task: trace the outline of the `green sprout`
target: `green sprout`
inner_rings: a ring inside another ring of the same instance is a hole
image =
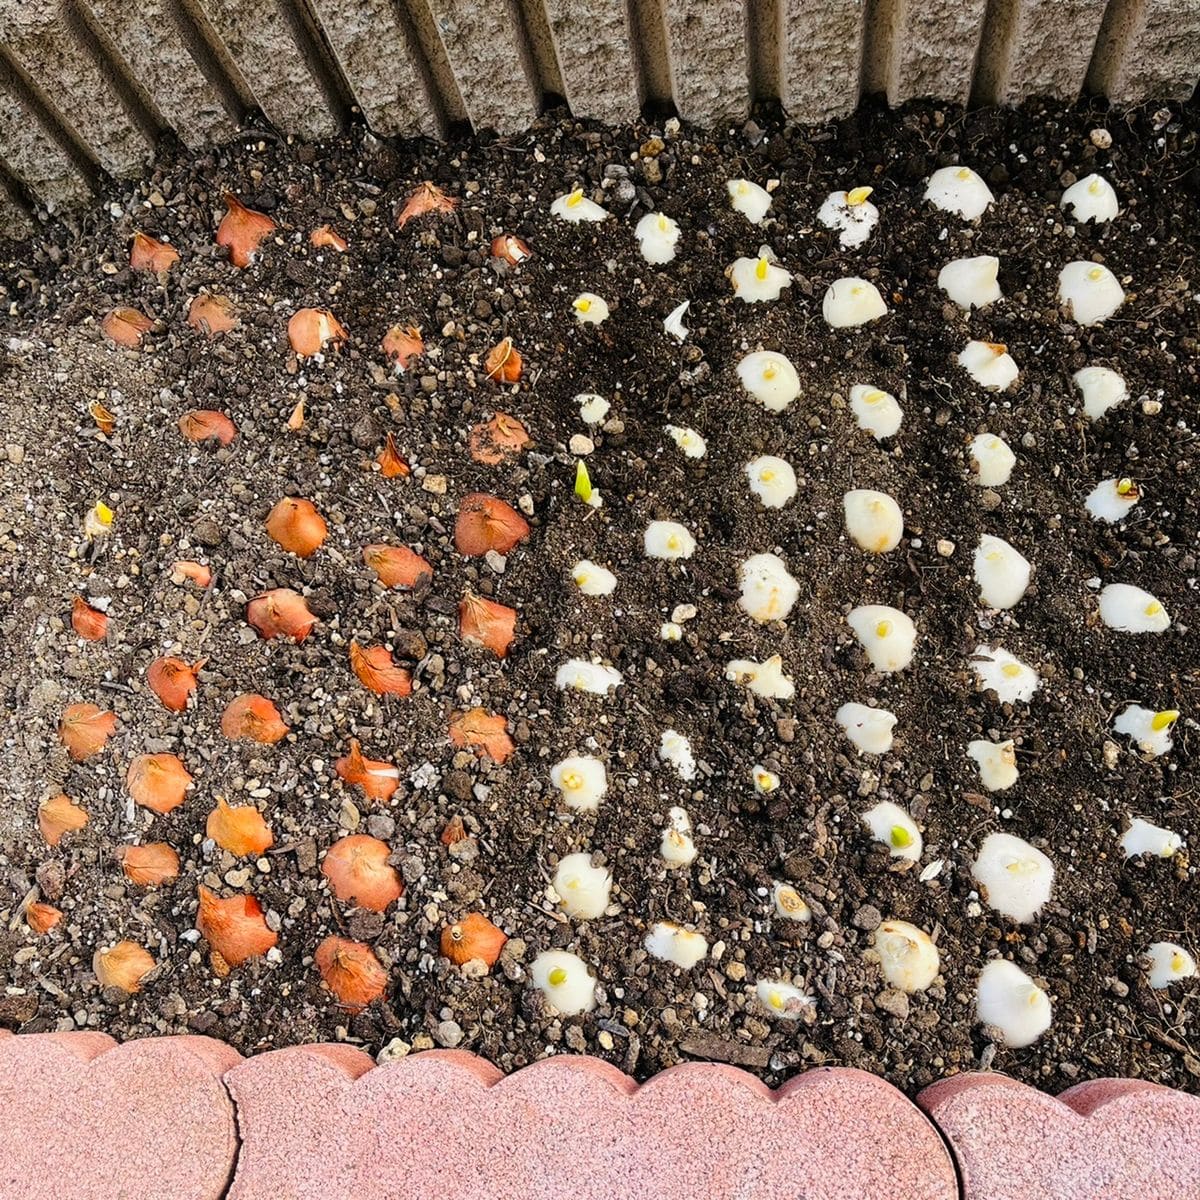
[[[574,490],[579,499],[586,504],[590,503],[593,495],[593,488],[586,465],[582,460],[577,460]]]
[[[900,825],[893,825],[889,832],[889,839],[892,846],[897,849],[903,849],[909,847],[912,843],[912,836],[908,829]]]

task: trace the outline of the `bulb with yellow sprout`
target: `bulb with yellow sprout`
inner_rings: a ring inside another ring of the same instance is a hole
[[[1135,586],[1126,584],[1109,584],[1102,589],[1099,596],[1099,613],[1105,625],[1117,631],[1139,634],[1150,633],[1155,634],[1162,633],[1171,626],[1171,618],[1161,602],[1149,592]]]
[[[968,221],[977,220],[993,202],[994,197],[984,180],[968,166],[949,166],[935,171],[927,182],[924,198],[936,208],[959,216]]]
[[[730,660],[726,668],[726,679],[746,687],[754,694],[762,698],[785,700],[792,698],[795,690],[792,680],[784,674],[782,657],[776,654],[761,662],[747,659]]]
[[[643,542],[644,553],[647,557],[674,561],[691,557],[696,547],[695,539],[683,525],[677,522],[665,520],[657,520],[649,523],[644,531]]]
[[[874,937],[874,951],[879,960],[883,976],[889,986],[910,994],[925,990],[935,981],[940,968],[940,955],[930,936],[918,927],[906,922],[892,919],[884,921],[877,927]]]
[[[1002,486],[1008,482],[1016,462],[1016,455],[1008,444],[1001,438],[992,434],[984,433],[976,436],[968,445],[968,455],[974,482],[979,486],[989,488]]]
[[[1183,840],[1179,834],[1138,817],[1131,817],[1129,826],[1120,839],[1121,848],[1126,858],[1145,856],[1171,858],[1182,848]]]
[[[881,801],[865,813],[862,819],[874,839],[888,847],[891,857],[915,862],[919,860],[923,851],[923,841],[922,836],[914,820],[904,809],[890,801]]]
[[[980,589],[980,602],[988,608],[1000,610],[1013,608],[1024,596],[1031,578],[1032,566],[1016,548],[1002,539],[985,533],[981,538],[974,557],[974,577]]]
[[[777,301],[783,289],[791,285],[792,279],[790,272],[777,265],[769,248],[764,246],[756,258],[740,257],[731,264],[726,273],[731,282],[735,295],[746,303]]]
[[[756,985],[755,994],[760,1006],[773,1018],[785,1020],[795,1020],[804,1015],[806,1011],[815,1005],[815,999],[798,988],[781,980],[762,980]]]
[[[1006,833],[991,833],[984,839],[971,872],[987,905],[1018,923],[1028,923],[1036,917],[1051,895],[1055,874],[1054,864],[1044,853],[1022,839]]]
[[[1019,371],[1005,344],[971,340],[959,355],[957,361],[976,383],[990,391],[1006,391],[1018,379]]]
[[[850,249],[862,245],[869,237],[878,222],[879,214],[877,208],[868,201],[874,189],[866,185],[847,191],[837,191],[829,193],[818,212],[818,220],[827,228],[840,231],[839,241],[842,249]]]
[[[1099,174],[1091,173],[1064,190],[1059,206],[1064,210],[1070,209],[1076,221],[1083,223],[1093,222],[1101,225],[1119,216],[1119,203],[1117,195],[1111,184]]]
[[[576,955],[563,950],[548,950],[538,955],[530,966],[530,975],[533,985],[540,990],[553,1009],[563,1016],[571,1016],[590,1011],[595,1007],[595,981],[583,960]]]
[[[853,541],[862,549],[870,553],[881,554],[890,552],[898,546],[903,535],[904,525],[901,509],[893,497],[884,492],[867,489],[854,489],[844,494],[843,503],[846,529]]]
[[[981,689],[994,691],[1001,703],[1028,702],[1040,686],[1041,680],[1036,670],[1004,649],[980,644],[975,647],[971,661]]]
[[[794,469],[786,460],[772,455],[762,455],[746,465],[744,469],[748,477],[750,490],[759,500],[765,509],[781,509],[797,495],[798,487]]]
[[[574,398],[579,407],[580,417],[587,426],[595,426],[603,423],[611,408],[609,401],[603,396],[593,393],[580,393]]]
[[[644,941],[645,950],[653,957],[673,964],[685,970],[691,969],[708,956],[708,942],[702,935],[672,922],[658,922],[651,928]]]
[[[915,624],[904,612],[889,606],[877,605],[863,605],[854,609],[845,617],[875,671],[885,673],[899,672],[910,666],[915,648],[916,634]]]
[[[728,180],[726,185],[732,209],[743,215],[752,224],[756,225],[760,223],[771,206],[772,200],[771,194],[758,184],[745,179]]]
[[[582,187],[567,194],[557,197],[551,205],[551,214],[569,223],[598,222],[605,220],[609,215],[608,211],[585,196]]]
[[[665,431],[687,458],[698,459],[705,457],[707,450],[707,444],[705,439],[695,430],[689,427],[682,427],[670,424],[665,427]]]
[[[1181,946],[1171,942],[1162,941],[1149,944],[1145,957],[1150,987],[1157,990],[1167,988],[1174,982],[1193,977],[1196,973],[1196,964],[1191,954]]]
[[[1087,366],[1075,372],[1071,380],[1081,393],[1085,415],[1093,422],[1104,416],[1109,410],[1123,402],[1128,396],[1128,386],[1124,378],[1116,371],[1102,366]]]
[[[1080,325],[1089,326],[1100,322],[1113,315],[1125,301],[1125,294],[1115,275],[1105,266],[1087,261],[1075,261],[1065,265],[1059,273],[1058,301],[1069,310],[1074,320]]]
[[[97,501],[85,516],[83,525],[85,534],[90,540],[97,541],[109,535],[115,516],[114,511],[102,501]]]
[[[1009,960],[997,959],[988,963],[980,973],[977,995],[977,1017],[980,1022],[996,1030],[1002,1043],[1009,1048],[1022,1048],[1030,1045],[1049,1028],[1052,1021],[1052,1008],[1048,995],[1024,972]]]
[[[599,324],[606,320],[610,314],[609,306],[603,298],[596,294],[588,292],[582,292],[572,301],[572,307],[578,322],[582,324]]]
[[[1171,732],[1180,715],[1178,710],[1170,709],[1155,711],[1131,703],[1114,719],[1114,732],[1131,738],[1140,752],[1150,757],[1157,757],[1169,752],[1173,744]]]
[[[580,920],[595,920],[602,916],[609,904],[612,881],[611,875],[606,869],[592,865],[591,854],[581,852],[564,856],[560,861],[553,880],[553,888],[558,897],[559,907],[570,917]]]
[[[761,553],[746,559],[739,568],[739,580],[740,590],[739,607],[754,620],[762,624],[785,620],[799,597],[800,591],[799,583],[790,575],[782,559],[772,553]]]
[[[969,742],[967,750],[968,755],[977,765],[982,786],[988,791],[1001,791],[1010,788],[1018,781],[1019,773],[1016,763],[1015,743],[1012,739],[999,743],[979,739]]]
[[[590,507],[597,509],[602,507],[602,497],[599,489],[593,485],[586,463],[580,458],[576,463],[576,472],[573,490],[578,499]]]
[[[883,317],[888,311],[884,299],[875,284],[861,277],[845,277],[834,281],[828,287],[822,300],[822,314],[826,324],[835,329],[859,327]]]
[[[584,559],[576,563],[571,570],[571,577],[581,593],[587,596],[594,597],[611,595],[616,588],[617,578],[611,570],[590,560]]]
[[[551,783],[559,790],[566,806],[577,811],[595,811],[607,790],[607,777],[604,762],[593,756],[570,756],[558,762],[550,772]]]
[[[698,852],[691,834],[692,827],[689,815],[683,808],[677,806],[670,809],[668,815],[668,823],[663,832],[660,843],[660,855],[669,867],[680,868],[689,866],[695,859]]]
[[[563,663],[556,672],[556,685],[559,690],[570,690],[600,695],[604,695],[624,682],[621,671],[598,662],[592,662],[574,657]]]
[[[968,312],[973,308],[983,308],[1002,298],[1002,292],[998,282],[999,258],[987,255],[951,260],[939,272],[937,283],[951,301],[961,309]]]
[[[812,910],[793,885],[781,882],[775,882],[772,891],[772,905],[776,916],[781,919],[807,923],[812,919]]]
[[[751,779],[755,792],[761,795],[770,795],[777,791],[781,784],[779,775],[760,764],[755,764],[751,771]]]
[[[1138,484],[1130,477],[1104,479],[1090,492],[1085,501],[1086,510],[1094,519],[1110,523],[1116,523],[1124,520],[1141,498],[1141,491]]]
[[[850,393],[850,407],[859,428],[871,434],[877,441],[892,437],[900,430],[904,414],[894,395],[871,385],[857,384],[852,387]]]
[[[635,227],[635,233],[643,258],[652,265],[659,265],[671,262],[676,257],[676,249],[680,236],[680,228],[675,220],[661,212],[652,212],[644,215]]]
[[[787,357],[775,351],[756,351],[744,356],[738,363],[737,372],[742,384],[754,399],[770,412],[782,412],[799,396],[801,389],[797,370]]]

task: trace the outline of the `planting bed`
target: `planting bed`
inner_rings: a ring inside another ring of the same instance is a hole
[[[639,1079],[689,1057],[736,1062],[775,1084],[805,1065],[850,1064],[914,1091],[948,1073],[990,1064],[1054,1092],[1095,1074],[1138,1076],[1193,1089],[1200,1074],[1194,979],[1153,991],[1138,959],[1155,940],[1196,947],[1196,634],[1196,309],[1196,108],[1130,113],[1034,107],[1000,114],[920,106],[815,131],[757,124],[724,136],[646,126],[614,133],[550,116],[519,138],[390,147],[357,132],[318,147],[247,138],[219,153],[175,157],[79,224],[5,253],[8,316],[0,379],[6,449],[0,483],[5,798],[0,814],[0,1025],[26,1032],[88,1027],[126,1038],[187,1030],[225,1039],[242,1052],[344,1037],[368,1050],[461,1045],[509,1071],[554,1050],[596,1053]],[[984,904],[970,870],[982,840],[998,830],[1032,841],[1056,864],[1054,894],[1035,920],[1018,926]],[[1003,1049],[974,1018],[978,971],[996,955],[1012,959],[1050,993],[1054,1023],[1028,1050]],[[407,892],[380,915],[335,900],[320,867],[327,849],[349,831],[386,841]],[[278,945],[229,970],[197,935],[197,887],[258,897]],[[887,987],[869,950],[880,919],[901,918],[935,935],[940,979],[911,998]],[[323,987],[312,957],[330,934],[370,945],[387,972],[386,997],[352,1016]],[[531,533],[502,562],[461,556],[452,538],[461,500],[482,491],[528,511]],[[1056,304],[1058,270],[1075,258],[1103,261],[1124,284],[1127,302],[1105,323],[1081,329]],[[918,627],[912,666],[875,675],[844,618],[865,602],[902,608]],[[1032,587],[1010,613],[980,610],[971,559],[982,534],[1002,536],[1034,564]],[[758,626],[738,607],[738,564],[757,552],[778,552],[802,588],[787,621]],[[613,873],[612,906],[598,921],[569,921],[547,893],[559,857],[593,851]],[[529,982],[533,958],[551,947],[574,950],[599,980],[589,1015],[560,1018]],[[844,533],[842,494],[858,487],[888,491],[904,509],[904,541],[888,555],[866,555]],[[177,753],[195,779],[182,806],[162,816],[134,804],[125,787],[129,761],[144,753]],[[279,223],[256,264],[237,271],[213,242],[226,188]],[[933,210],[921,197],[932,170],[962,161],[988,180],[996,201],[976,224]],[[261,639],[245,619],[246,601],[276,586],[302,591],[319,623],[303,643]],[[1003,645],[1042,675],[1031,703],[1008,706],[978,690],[970,658],[977,644]],[[737,361],[764,347],[797,364],[803,392],[784,414],[764,412],[740,386]],[[1119,634],[1098,619],[1098,581],[1146,587],[1174,618],[1161,635]],[[969,316],[948,302],[935,277],[950,258],[997,254],[1004,299]],[[478,910],[510,936],[492,972],[461,971],[438,953],[443,927]],[[846,252],[815,217],[828,192],[867,184],[881,221],[866,245]],[[890,313],[861,329],[831,330],[820,315],[825,287],[847,274],[874,280]],[[263,524],[281,497],[306,497],[328,521],[328,540],[307,560],[281,550]],[[459,637],[458,606],[467,591],[517,609],[516,637],[505,660]],[[216,797],[261,810],[274,844],[239,860],[204,838]],[[241,692],[269,696],[291,731],[274,746],[228,741],[220,727],[225,706]],[[901,871],[860,819],[880,799],[905,807],[925,836],[921,863]],[[724,268],[766,243],[795,278],[777,303],[743,304]],[[602,758],[610,786],[595,815],[564,809],[549,771],[573,752]],[[1131,703],[1182,711],[1170,753],[1150,760],[1112,730],[1114,716]],[[833,717],[845,701],[875,702],[898,716],[891,753],[859,757]],[[1063,187],[1095,170],[1113,182],[1123,212],[1107,226],[1075,225],[1058,208]],[[349,333],[341,350],[300,363],[288,347],[288,319],[303,306],[329,307]],[[114,712],[117,729],[99,754],[73,764],[57,734],[64,708],[82,702]],[[503,765],[450,743],[451,719],[476,705],[501,716],[516,749]],[[350,641],[388,648],[414,678],[411,696],[378,698],[350,670]],[[971,338],[1006,344],[1022,373],[1011,391],[986,393],[955,362]],[[414,591],[383,590],[361,556],[374,543],[412,546],[434,570]],[[901,432],[881,444],[857,427],[847,403],[856,382],[894,392],[905,411]],[[660,919],[689,925],[709,939],[709,956],[687,972],[646,955],[644,935]],[[392,800],[373,802],[334,774],[351,740],[400,769]],[[92,953],[126,938],[156,962],[134,996],[96,982]],[[149,664],[170,654],[204,662],[191,706],[172,714],[146,685]],[[766,510],[748,490],[744,464],[764,453],[793,463],[801,489],[784,509]],[[1131,395],[1096,424],[1085,419],[1071,374],[1099,363],[1124,375]],[[725,678],[727,662],[776,655],[795,684],[794,699],[766,702]],[[471,458],[469,432],[499,411],[524,423],[531,445],[493,466]],[[1010,483],[986,490],[971,479],[965,444],[980,431],[1003,436],[1018,456]],[[119,855],[133,843],[167,843],[180,857],[178,878],[149,890],[126,879]],[[989,796],[965,748],[974,739],[1015,740],[1019,783]],[[1124,859],[1118,842],[1132,815],[1173,829],[1186,841],[1175,857]],[[1126,523],[1102,526],[1082,506],[1099,480],[1126,475],[1143,494]],[[654,268],[640,257],[633,224],[660,209],[683,227],[676,260]],[[607,698],[556,689],[555,672],[569,658],[597,658],[624,675]],[[686,563],[646,559],[641,534],[658,517],[683,522],[698,544]],[[63,792],[89,813],[89,823],[49,848],[39,832],[39,804]],[[197,293],[227,295],[241,326],[211,341],[184,320]],[[669,808],[691,814],[698,859],[669,871],[657,853]],[[177,421],[192,408],[226,412],[239,432],[226,448],[185,441]],[[164,284],[126,265],[139,228],[180,250]],[[798,1020],[774,1019],[753,994],[762,979],[789,980],[814,998]],[[135,352],[106,341],[99,322],[115,306],[137,307],[155,321]],[[730,209],[725,181],[780,181],[761,227]],[[396,376],[379,346],[393,324],[422,326],[427,354]],[[613,214],[599,225],[552,220],[550,202],[580,183]],[[396,227],[405,196],[428,178],[461,203]],[[701,772],[687,784],[658,755],[665,729],[690,738]],[[581,597],[570,570],[583,557],[608,566],[619,580],[611,597]],[[488,379],[487,352],[508,335],[525,361],[519,385]],[[70,626],[76,595],[108,610],[107,637],[87,642]],[[579,502],[570,439],[584,433],[599,510]],[[813,910],[808,924],[776,917],[770,892],[789,881]],[[571,301],[583,290],[606,298],[612,315],[598,327],[577,323]],[[502,231],[527,241],[533,258],[504,268],[487,251]],[[413,473],[385,479],[374,462],[390,432]],[[688,459],[663,429],[690,426],[708,440],[706,458]],[[609,399],[607,423],[589,431],[580,418],[578,393]],[[61,909],[59,925],[37,938],[24,919],[34,901]],[[83,520],[99,500],[115,513],[110,532],[88,543]],[[171,581],[177,559],[209,565],[211,586]],[[662,641],[659,628],[684,603],[697,607],[678,641]],[[686,342],[663,332],[663,317],[687,299]],[[346,253],[309,244],[322,224],[346,238]],[[782,780],[769,796],[752,787],[756,764]],[[96,428],[92,400],[116,416],[111,436]],[[468,837],[447,846],[456,817]]]

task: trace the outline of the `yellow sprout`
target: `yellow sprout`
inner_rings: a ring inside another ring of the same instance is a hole
[[[566,982],[568,977],[567,972],[563,967],[555,967],[548,973],[548,981],[551,986],[560,986]]]
[[[875,635],[879,638],[885,638],[890,635],[892,628],[891,622],[884,620],[876,624],[875,631]]]
[[[1002,674],[1009,678],[1017,678],[1021,673],[1021,666],[1016,663],[1006,663],[1001,668]]]
[[[1163,610],[1162,605],[1156,601],[1151,601],[1144,609],[1145,615],[1149,617],[1154,617],[1160,614]]]
[[[960,167],[957,173],[957,178],[960,180],[965,181],[970,179],[972,175],[972,171],[966,167]]]
[[[865,395],[864,399],[865,403],[873,405],[878,404],[886,398],[886,393],[881,390],[872,390]]]
[[[760,256],[755,267],[755,274],[758,280],[764,280],[768,277],[769,263],[765,256]]]
[[[1091,269],[1088,273],[1088,278],[1093,281],[1097,281],[1101,279],[1104,273],[1102,267],[1096,266]]]
[[[573,303],[575,310],[581,313],[587,313],[591,307],[591,300],[585,297],[578,297]]]
[[[847,205],[854,206],[860,205],[866,201],[873,192],[873,188],[868,186],[856,188],[847,193]]]
[[[889,832],[889,840],[891,845],[897,849],[903,849],[912,845],[912,836],[909,830],[905,827],[901,825],[893,825]]]
[[[583,786],[583,778],[578,772],[572,771],[568,771],[563,774],[562,778],[563,786],[570,790],[576,790]]]
[[[1180,953],[1177,951],[1172,954],[1170,962],[1171,969],[1173,973],[1178,973],[1184,968],[1184,959]]]
[[[583,188],[578,188],[570,193],[566,200],[567,207],[575,207],[579,205],[583,198]]]
[[[782,995],[777,991],[772,991],[769,995],[769,1002],[772,1008],[781,1009],[784,1007],[784,1001]]]
[[[1151,722],[1151,729],[1157,732],[1167,729],[1179,718],[1180,714],[1179,710],[1162,710],[1155,713]]]
[[[590,503],[593,495],[593,488],[586,465],[582,460],[577,460],[576,476],[574,490],[579,499],[585,503]]]
[[[1131,478],[1126,477],[1119,480],[1116,485],[1116,490],[1119,496],[1127,496],[1136,489]]]

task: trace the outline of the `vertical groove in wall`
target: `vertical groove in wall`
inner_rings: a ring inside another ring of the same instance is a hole
[[[170,126],[149,95],[138,81],[135,73],[87,7],[74,0],[67,0],[62,9],[68,28],[109,84],[148,142],[153,146]]]
[[[407,26],[412,32],[419,51],[417,56],[429,82],[430,95],[435,101],[446,131],[469,120],[466,106],[452,69],[427,0],[396,0],[407,19]]]
[[[412,16],[404,0],[392,0],[392,6],[399,32],[404,44],[406,53],[418,78],[438,136],[444,139],[448,136],[451,120],[448,114],[444,98],[434,77],[432,66],[415,27]]]
[[[1022,0],[988,0],[977,52],[970,93],[970,103],[974,105],[997,104],[1007,90],[1012,57]]]
[[[12,172],[4,161],[0,159],[0,214],[10,207],[17,209],[27,220],[28,225],[32,228],[37,208],[36,199],[21,179]],[[17,236],[23,231],[0,228],[0,235]]]
[[[547,97],[565,98],[567,93],[560,64],[558,60],[543,0],[515,0],[515,10],[521,25],[526,58],[524,65],[528,76],[539,93],[542,107],[546,106]]]
[[[664,0],[630,0],[630,21],[631,39],[635,52],[635,60],[640,81],[641,104],[645,107],[661,107],[674,104],[675,94],[672,67],[668,49]]]
[[[767,99],[782,99],[784,95],[784,69],[782,64],[783,28],[783,0],[749,0],[746,5],[750,96],[752,101]]]
[[[1106,95],[1111,91],[1118,71],[1128,54],[1133,34],[1141,20],[1147,0],[1109,0],[1097,37],[1085,81],[1085,90],[1091,93]]]
[[[212,86],[233,119],[239,124],[244,122],[247,114],[259,107],[253,91],[228,53],[220,38],[194,0],[168,0],[171,14],[186,48],[202,73]]]
[[[353,91],[345,77],[320,25],[307,0],[277,0],[280,13],[287,25],[300,54],[313,77],[338,125],[344,127],[351,118],[351,110],[358,107]]]
[[[892,87],[893,65],[896,53],[896,41],[903,0],[864,0],[864,40],[860,84],[860,96],[881,95],[887,96]]]
[[[43,132],[57,144],[71,162],[87,180],[94,189],[104,173],[92,149],[43,94],[22,66],[13,59],[4,43],[0,41],[0,81],[7,85],[35,117]]]

